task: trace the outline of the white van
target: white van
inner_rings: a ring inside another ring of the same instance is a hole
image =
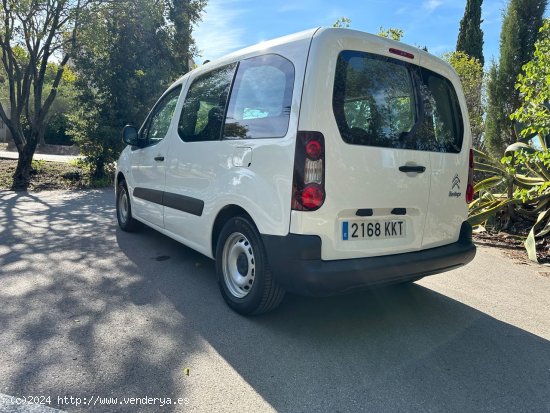
[[[131,232],[141,222],[215,260],[220,289],[228,305],[240,314],[258,314],[275,308],[282,301],[285,291],[308,295],[338,294],[373,286],[412,281],[470,263],[476,253],[467,219],[467,205],[473,194],[471,137],[466,105],[458,76],[448,64],[415,47],[354,30],[330,28],[318,28],[255,45],[209,63],[188,73],[172,85],[156,103],[140,130],[128,125],[122,135],[127,145],[120,157],[116,172],[117,216],[121,229]]]

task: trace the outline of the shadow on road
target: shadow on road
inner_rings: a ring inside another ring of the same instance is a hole
[[[97,191],[60,199],[24,194],[0,193],[0,349],[0,392],[19,395],[50,391],[61,395],[91,393],[106,395],[162,394],[176,396],[184,381],[181,365],[190,366],[195,354],[203,352],[206,342],[276,411],[509,411],[511,406],[522,406],[525,411],[549,411],[550,342],[419,285],[380,289],[348,296],[318,299],[289,296],[276,312],[256,318],[242,318],[226,307],[217,289],[213,261],[147,228],[134,235],[117,230],[113,210],[114,197],[111,192]]]
[[[152,230],[145,229],[150,243],[163,246],[167,254],[174,254],[177,266],[188,262],[200,264],[204,269],[201,274],[176,273],[160,276],[142,272],[143,277],[151,281],[151,287],[168,297],[174,306],[209,344],[277,411],[411,411],[507,411],[510,406],[521,406],[530,411],[549,411],[550,403],[548,397],[550,373],[550,342],[496,319],[450,298],[418,285],[388,287],[346,296],[319,299],[294,296],[288,296],[279,310],[273,313],[249,319],[236,315],[225,307],[217,288],[213,262]],[[139,269],[144,259],[128,245],[128,235],[120,232],[116,234],[120,248]]]

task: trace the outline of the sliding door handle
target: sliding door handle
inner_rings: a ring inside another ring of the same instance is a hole
[[[155,161],[162,162],[164,161],[164,156],[158,156],[154,158]]]
[[[399,171],[406,173],[421,173],[425,172],[426,168],[423,166],[408,165],[404,165],[399,167]]]

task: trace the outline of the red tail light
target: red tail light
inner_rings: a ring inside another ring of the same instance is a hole
[[[469,164],[468,183],[466,193],[466,201],[469,205],[473,200],[474,194],[474,154],[473,149],[470,149],[469,156]]]
[[[414,59],[414,55],[411,53],[397,49],[393,48],[390,48],[389,51],[390,53],[394,54],[411,59]]]
[[[306,209],[310,210],[314,210],[319,208],[323,204],[324,198],[324,190],[320,186],[315,184],[312,184],[305,187],[301,194],[301,203]]]
[[[319,209],[323,204],[325,199],[324,176],[325,159],[324,136],[319,132],[309,132],[299,131],[297,135],[294,166],[292,206],[292,210],[305,211],[311,211]]]

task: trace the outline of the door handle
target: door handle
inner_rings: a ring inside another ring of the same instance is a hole
[[[408,165],[404,165],[399,167],[399,171],[406,173],[421,173],[425,172],[426,168],[423,166]]]
[[[154,158],[154,160],[160,162],[164,161],[164,156],[158,156]]]

